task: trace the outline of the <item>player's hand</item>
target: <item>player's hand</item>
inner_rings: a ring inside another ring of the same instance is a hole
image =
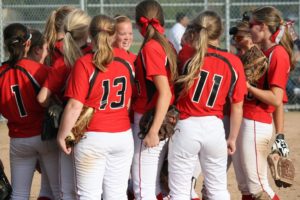
[[[65,154],[69,155],[71,153],[72,149],[71,147],[67,147],[66,145],[65,138],[58,135],[57,140],[57,142],[60,148]]]
[[[151,129],[150,130],[145,137],[143,141],[144,145],[149,148],[151,148],[159,145],[160,140],[159,139],[158,133],[152,132]]]
[[[236,141],[231,139],[228,139],[227,141],[227,145],[228,155],[233,155],[235,153],[236,149]]]

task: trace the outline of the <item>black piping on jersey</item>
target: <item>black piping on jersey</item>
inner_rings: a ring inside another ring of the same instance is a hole
[[[130,78],[132,86],[134,85],[134,76],[135,76],[131,66],[130,63],[123,59],[119,57],[114,57],[113,60],[117,62],[119,62],[124,65],[129,72],[130,76]],[[96,78],[100,71],[96,66],[95,69],[91,76],[89,80],[90,85],[87,97],[86,99],[88,99],[90,95],[91,90],[95,83],[96,79]]]
[[[229,90],[228,95],[231,96],[233,92],[234,86],[237,80],[237,75],[234,70],[234,69],[228,59],[223,56],[220,55],[215,53],[207,53],[206,56],[210,57],[214,57],[219,59],[225,62],[229,68],[231,73],[231,77],[230,86]],[[218,91],[212,91],[212,93],[216,93]]]
[[[14,65],[16,66],[11,66],[7,67],[4,71],[1,72],[0,77],[5,74],[5,73],[11,69],[15,69],[19,70],[25,74],[29,79],[36,93],[37,94],[38,94],[40,90],[40,86],[39,84],[29,72],[24,68],[20,66]]]
[[[229,91],[228,96],[231,96],[232,94],[235,83],[237,80],[237,76],[231,64],[228,60],[228,59],[223,56],[220,55],[215,53],[208,53],[207,52],[206,57],[214,57],[220,59],[224,62],[226,63],[230,70],[231,74],[231,78]],[[183,75],[186,75],[188,72],[188,68],[190,64],[191,60],[190,58],[185,64],[183,70]],[[218,50],[220,50],[219,48],[212,46],[210,46],[210,48],[214,48]],[[217,93],[217,91],[212,91],[212,94]],[[226,52],[228,51],[224,50],[222,51],[226,51]],[[179,88],[181,89],[180,86]]]
[[[154,83],[146,78],[145,77],[145,82],[147,97],[147,104],[149,104],[153,97],[156,91],[156,87],[155,87]],[[146,76],[146,67],[145,65],[143,56],[141,52],[140,52],[142,64],[142,67],[144,75]]]

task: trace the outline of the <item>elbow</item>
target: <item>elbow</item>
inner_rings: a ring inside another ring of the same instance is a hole
[[[47,99],[42,97],[43,96],[39,94],[37,97],[37,100],[39,104],[43,107],[47,107]]]
[[[273,106],[278,107],[280,107],[282,104],[282,100],[276,99],[274,102]]]

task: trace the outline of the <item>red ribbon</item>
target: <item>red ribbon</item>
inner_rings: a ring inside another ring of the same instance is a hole
[[[139,21],[141,25],[141,33],[144,37],[145,36],[147,31],[147,27],[150,25],[152,25],[154,29],[159,32],[159,33],[164,34],[164,29],[161,25],[158,19],[155,18],[149,19],[142,16],[139,20]]]
[[[275,44],[279,44],[279,43],[283,36],[284,35],[285,27],[284,25],[281,25],[274,34],[272,34],[271,38],[270,38],[272,42],[277,43]]]

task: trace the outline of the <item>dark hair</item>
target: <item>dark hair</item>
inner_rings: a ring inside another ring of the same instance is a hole
[[[25,53],[25,43],[30,37],[31,36],[29,31],[25,25],[18,23],[14,23],[9,25],[5,28],[3,33],[4,41],[5,44],[9,53],[9,60],[7,61],[10,65],[14,65],[18,62],[17,61],[23,58]]]
[[[43,46],[46,42],[46,40],[42,33],[38,30],[34,29],[30,29],[30,32],[32,36],[31,40],[31,44],[28,54],[32,54],[34,50],[36,47],[40,48],[44,47]]]
[[[182,12],[180,12],[176,14],[176,21],[179,22],[185,17],[186,17],[186,14]]]

